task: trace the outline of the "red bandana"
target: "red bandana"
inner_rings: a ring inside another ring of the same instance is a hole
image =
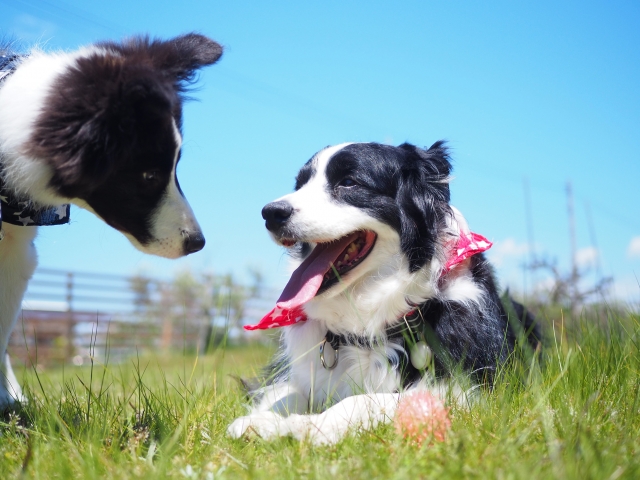
[[[463,232],[462,231],[457,243],[445,265],[443,272],[443,275],[447,273],[457,265],[475,254],[483,252],[491,248],[492,243],[484,237],[478,234],[471,232]]]
[[[481,235],[471,232],[461,232],[457,243],[445,265],[442,274],[443,276],[454,268],[454,267],[475,254],[483,252],[487,250],[492,246],[491,242]],[[255,325],[248,325],[244,326],[244,330],[249,330],[268,329],[289,326],[307,320],[307,317],[301,305],[289,309],[284,306],[288,302],[283,302],[279,299],[275,307]]]

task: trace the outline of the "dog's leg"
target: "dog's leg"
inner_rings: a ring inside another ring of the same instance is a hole
[[[393,393],[362,394],[346,398],[319,415],[293,415],[287,418],[289,434],[300,440],[307,438],[314,444],[318,445],[327,444],[334,444],[343,438],[350,429],[369,430],[374,428],[378,425],[392,421],[395,415],[399,401],[405,396],[417,391],[427,391],[435,396],[452,403],[463,406],[469,405],[468,393],[461,389],[457,382],[433,382],[424,380],[413,388],[402,393]]]
[[[6,383],[5,388],[6,391],[10,397],[10,402],[16,401],[23,402],[25,401],[20,385],[14,373],[11,365],[9,353],[5,354],[5,359],[3,373],[3,377]]]
[[[289,434],[299,440],[307,439],[315,445],[334,444],[341,440],[350,429],[369,430],[374,428],[378,425],[390,422],[394,417],[401,394],[377,393],[373,394],[361,394],[346,398],[319,415],[295,415],[287,418]]]
[[[264,438],[269,438],[289,434],[283,421],[290,415],[307,411],[308,407],[308,399],[297,391],[289,382],[266,386],[254,393],[257,400],[250,414],[236,419],[227,429],[227,433],[234,438],[238,438],[248,432],[257,433]]]
[[[232,424],[228,431],[232,437],[238,438],[244,434],[251,432],[265,439],[271,439],[281,436],[291,436],[299,440],[307,439],[315,445],[334,444],[341,440],[350,429],[369,430],[380,424],[388,423],[394,418],[399,401],[403,396],[419,390],[427,391],[444,400],[462,406],[469,405],[469,394],[460,388],[457,383],[441,382],[432,383],[424,381],[418,384],[412,389],[402,393],[376,393],[355,395],[344,399],[322,413],[309,415],[293,413],[285,417],[273,410],[256,412],[250,415],[239,418]]]
[[[302,414],[292,414],[285,417],[273,411],[254,412],[250,415],[236,419],[228,430],[229,435],[237,439],[245,433],[254,433],[264,439],[273,439],[280,436],[291,436],[299,440],[308,439],[315,444],[334,444],[344,437],[350,428],[371,429],[380,423],[385,423],[391,420],[395,413],[400,394],[386,394],[378,393],[357,395],[344,399],[321,414],[306,415]]]
[[[10,335],[16,323],[21,306],[22,299],[29,280],[33,274],[37,263],[37,257],[33,241],[37,232],[37,227],[19,227],[3,223],[4,237],[0,242],[0,361],[2,361],[2,368],[0,372],[0,411],[16,401],[23,401],[22,393],[11,367],[6,351]]]

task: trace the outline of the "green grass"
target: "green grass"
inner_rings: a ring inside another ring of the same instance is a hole
[[[224,433],[230,421],[245,412],[237,382],[229,375],[250,375],[266,361],[271,353],[266,347],[236,347],[205,356],[163,355],[145,356],[123,364],[38,372],[29,369],[21,375],[31,401],[20,411],[6,418],[0,428],[0,478],[264,478],[272,480],[284,478],[410,478],[526,478],[611,479],[640,477],[640,319],[627,315],[611,318],[607,324],[584,321],[568,330],[559,323],[547,330],[549,340],[538,360],[532,360],[531,367],[516,363],[503,369],[494,392],[484,392],[470,409],[451,407],[452,429],[444,443],[414,447],[398,436],[390,424],[369,432],[354,433],[334,447],[316,447],[286,438],[273,442],[229,439]]]

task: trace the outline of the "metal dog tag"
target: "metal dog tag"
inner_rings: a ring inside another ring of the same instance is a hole
[[[320,358],[322,365],[326,370],[330,370],[334,369],[337,365],[339,356],[338,350],[333,348],[329,342],[325,339],[320,346]]]

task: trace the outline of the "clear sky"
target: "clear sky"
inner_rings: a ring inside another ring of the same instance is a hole
[[[135,251],[123,237],[86,213],[74,208],[71,225],[43,228],[37,241],[42,267],[129,274],[142,271],[165,278],[184,268],[245,276],[248,267],[259,268],[273,287],[282,286],[287,279],[286,256],[267,236],[260,214],[263,204],[290,191],[298,168],[320,148],[345,141],[409,142],[426,146],[439,139],[448,139],[454,158],[453,202],[467,218],[473,230],[496,242],[489,256],[495,262],[502,285],[521,290],[545,278],[525,276],[521,267],[531,248],[527,229],[524,178],[530,186],[534,250],[568,268],[571,259],[565,182],[573,183],[580,265],[600,265],[603,274],[615,276],[615,292],[624,299],[640,299],[640,3],[636,1],[495,2],[449,1],[279,1],[259,2],[187,0],[162,1],[0,0],[0,33],[21,40],[25,47],[38,43],[48,49],[73,49],[94,41],[143,34],[166,38],[193,30],[206,34],[226,46],[220,63],[201,72],[197,100],[185,106],[184,145],[179,180],[208,238],[204,251],[180,261],[158,260]]]

